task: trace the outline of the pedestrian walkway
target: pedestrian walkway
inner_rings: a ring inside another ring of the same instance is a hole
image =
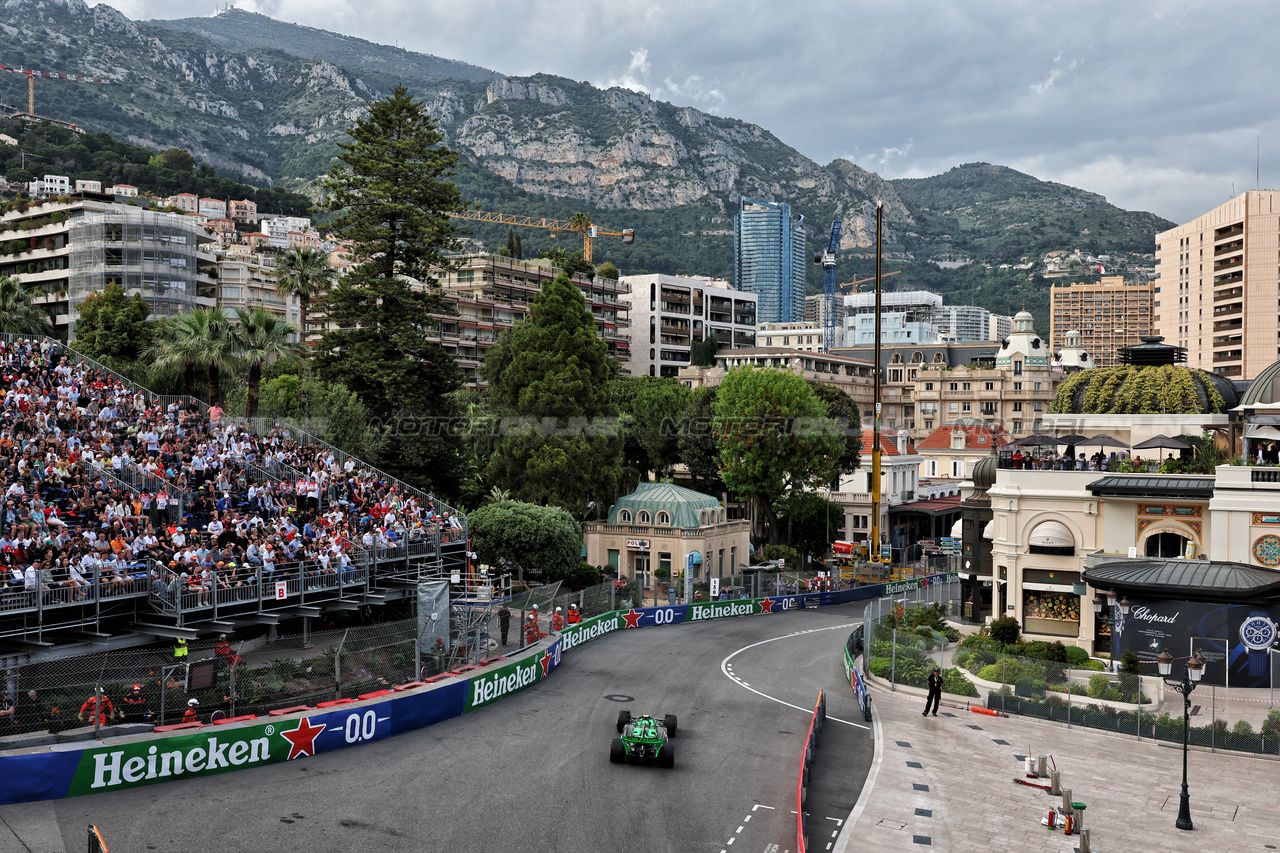
[[[877,754],[861,798],[833,851],[866,850],[921,851],[929,848],[960,853],[1076,851],[1080,838],[1044,828],[1039,821],[1063,798],[1013,782],[1024,777],[1024,756],[1051,755],[1074,801],[1086,803],[1085,826],[1091,829],[1091,849],[1105,853],[1124,851],[1229,851],[1240,853],[1280,849],[1280,823],[1275,810],[1280,798],[1280,760],[1194,749],[1189,752],[1188,778],[1194,831],[1176,830],[1182,767],[1181,748],[1019,717],[998,718],[969,712],[958,697],[945,696],[937,717],[921,717],[925,691],[899,687],[896,693],[876,683],[872,689]]]

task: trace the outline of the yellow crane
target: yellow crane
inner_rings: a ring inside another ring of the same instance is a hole
[[[583,257],[588,262],[592,262],[592,250],[594,238],[604,236],[621,237],[624,243],[634,243],[635,233],[634,229],[624,229],[620,231],[609,230],[593,224],[585,214],[576,214],[569,222],[544,217],[522,216],[474,210],[450,212],[451,217],[473,221],[503,224],[515,226],[541,228],[555,232],[562,231],[569,231],[581,234],[583,241]]]
[[[877,280],[875,275],[859,279],[855,277],[854,281],[840,285],[841,288],[853,287],[865,283]],[[879,277],[882,279],[890,276],[899,274],[903,270],[898,270],[891,272],[885,273]]]
[[[16,67],[0,64],[0,71],[8,71],[26,76],[28,83],[28,114],[34,118],[35,114],[34,97],[34,84],[37,77],[53,79],[60,79],[103,84],[110,84],[110,80],[96,77],[71,75],[54,72],[48,72],[25,68]]]

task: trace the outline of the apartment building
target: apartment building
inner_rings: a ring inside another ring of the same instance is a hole
[[[562,273],[559,268],[493,255],[472,255],[455,258],[453,268],[436,272],[446,302],[454,313],[434,315],[439,322],[435,340],[457,359],[466,383],[473,388],[485,387],[479,376],[479,369],[487,352],[500,334],[528,315],[529,305],[543,286]],[[620,361],[624,373],[630,373],[631,345],[627,331],[630,327],[626,297],[630,289],[628,282],[577,273],[570,277],[586,298],[587,309],[593,314],[599,335],[607,342],[609,354]]]
[[[711,367],[690,366],[679,370],[678,380],[690,388],[713,387],[719,385],[729,371],[737,367],[748,366],[786,370],[809,380],[834,386],[848,394],[857,404],[864,419],[870,419],[874,395],[874,363],[846,356],[803,351],[787,347],[752,347],[732,350],[721,350]]]
[[[75,193],[85,193],[102,194],[103,189],[101,181],[93,180],[77,179],[75,182]]]
[[[300,235],[309,232],[313,232],[312,221],[307,217],[267,217],[259,222],[261,231],[267,235],[269,246],[282,249],[288,248],[292,245],[301,245],[299,238],[295,236],[292,244],[290,234],[295,233]]]
[[[917,415],[915,398],[916,382],[921,370],[927,366],[953,368],[962,366],[977,367],[993,367],[998,345],[990,343],[932,343],[934,344],[882,345],[882,424],[889,429],[906,429],[911,437],[923,436],[937,424],[937,419],[930,428],[922,428]],[[837,353],[874,363],[874,345],[840,348]]]
[[[1021,312],[1014,317],[1015,331],[1003,340],[992,364],[949,367],[939,364],[924,364],[917,373],[913,396],[918,429],[927,434],[949,423],[976,421],[1006,432],[1015,440],[1042,429],[1042,422],[1055,396],[1057,385],[1065,375],[1055,364],[1046,344],[1034,331],[1032,314]]]
[[[25,288],[36,290],[35,302],[48,312],[61,337],[73,333],[77,306],[91,293],[103,290],[108,283],[120,283],[129,294],[140,293],[152,308],[153,316],[170,316],[200,305],[214,306],[214,258],[209,250],[212,239],[202,225],[180,215],[106,201],[72,198],[65,201],[52,200],[0,216],[0,275],[16,275]]]
[[[621,277],[621,281],[630,289],[620,297],[627,305],[631,329],[631,371],[635,375],[676,377],[681,368],[689,365],[691,344],[711,338],[717,339],[722,348],[755,347],[757,340],[756,326],[758,295],[736,290],[723,280],[655,274]]]
[[[1152,332],[1187,350],[1187,365],[1239,380],[1251,380],[1280,356],[1280,191],[1247,191],[1195,219],[1156,235],[1156,299]]]
[[[882,344],[933,343],[938,340],[938,320],[944,303],[940,295],[926,291],[894,291],[882,293],[880,301],[880,335]],[[844,342],[846,346],[874,345],[876,334],[876,293],[863,292],[844,296],[845,318]]]
[[[69,176],[47,174],[40,180],[31,181],[28,186],[31,197],[41,199],[69,195],[71,191],[71,182]]]
[[[999,341],[1013,330],[1013,317],[996,314],[980,306],[959,305],[955,306],[943,305],[937,310],[935,322],[939,338],[943,340],[958,341]]]
[[[238,245],[230,247],[218,257],[216,266],[217,288],[217,302],[234,317],[236,308],[254,309],[262,308],[301,329],[300,307],[296,296],[285,299],[276,290],[275,274],[277,257],[276,253],[252,252],[247,246]]]
[[[227,218],[227,204],[225,200],[212,198],[203,197],[198,200],[197,212],[209,218]]]
[[[824,352],[825,330],[821,325],[807,322],[797,322],[795,323],[765,323],[760,326],[757,335],[758,345],[762,347],[777,347],[790,348],[810,352]],[[840,336],[837,331],[837,346],[840,342]]]
[[[256,203],[247,199],[242,200],[234,200],[229,203],[229,215],[235,221],[247,224],[256,224],[258,220],[258,209]]]
[[[1050,293],[1050,350],[1063,345],[1067,331],[1076,330],[1081,333],[1081,345],[1092,355],[1096,368],[1120,364],[1119,352],[1121,348],[1140,343],[1142,337],[1152,334],[1154,293],[1154,284],[1146,279],[1128,280],[1121,276],[1103,276],[1098,282],[1053,282]]]
[[[187,213],[195,213],[199,212],[200,206],[200,199],[195,193],[178,193],[168,197],[164,200],[169,206],[177,208]]]
[[[803,216],[793,218],[790,204],[741,197],[735,222],[735,269],[734,282],[738,290],[758,295],[758,322],[798,322],[804,317],[807,262]]]

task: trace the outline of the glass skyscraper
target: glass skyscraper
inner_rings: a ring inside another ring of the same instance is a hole
[[[802,216],[793,219],[789,204],[741,197],[735,224],[735,284],[738,289],[758,295],[757,323],[803,321],[807,255]]]

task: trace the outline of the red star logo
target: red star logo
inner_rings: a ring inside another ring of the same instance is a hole
[[[761,600],[760,604],[762,613],[772,612],[774,600],[767,597]]]
[[[542,674],[544,678],[549,674],[549,667],[552,657],[550,650],[549,648],[540,659]]]
[[[929,578],[924,576],[921,580],[921,587],[927,587],[929,583]]]
[[[314,742],[316,737],[326,729],[326,723],[315,726],[311,725],[307,717],[300,720],[297,729],[279,732],[283,737],[291,743],[291,748],[287,760],[292,760],[301,755],[315,756]]]
[[[639,628],[639,621],[643,615],[632,608],[628,613],[623,615],[623,618],[626,623],[627,628]]]

